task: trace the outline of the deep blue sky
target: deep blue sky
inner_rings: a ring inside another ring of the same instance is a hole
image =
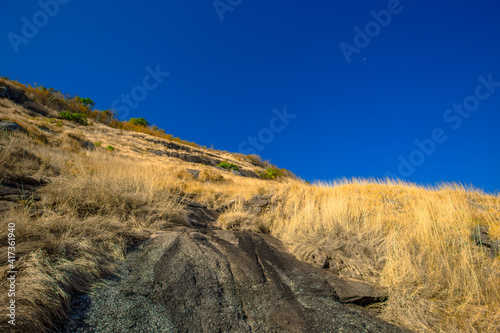
[[[221,21],[212,1],[74,1],[65,2],[46,23],[37,1],[2,1],[0,16],[0,75],[26,83],[34,82],[96,100],[98,109],[107,109],[123,94],[140,91],[148,66],[171,73],[127,115],[122,112],[120,116],[143,117],[175,136],[219,149],[238,151],[240,144],[250,136],[269,138],[274,108],[297,116],[283,128],[280,121],[273,122],[274,129],[280,129],[259,153],[262,157],[291,170],[306,180],[328,180],[345,177],[384,177],[387,172],[413,182],[431,184],[442,181],[453,181],[475,185],[491,192],[500,190],[500,87],[479,88],[484,99],[473,113],[459,125],[458,114],[446,111],[467,99],[473,109],[479,75],[500,83],[500,4],[495,0],[467,1],[463,0],[443,1],[402,0],[397,7],[394,1],[296,1],[219,0],[219,7],[229,6]],[[386,10],[389,6],[393,12],[390,23],[378,31],[372,30],[370,43],[351,55],[351,63],[347,62],[339,44],[343,42],[354,45],[355,27],[377,29],[371,11]],[[423,161],[415,141],[429,139],[436,128],[441,128],[448,140],[437,144],[434,152]],[[411,153],[416,165],[413,172],[398,172],[401,157],[409,161]],[[24,26],[23,17],[41,26],[33,37]],[[12,42],[14,34],[26,40]]]

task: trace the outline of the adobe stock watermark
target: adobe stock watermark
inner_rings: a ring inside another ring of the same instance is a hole
[[[19,53],[19,46],[23,44],[28,44],[30,40],[36,37],[40,29],[46,26],[51,18],[55,17],[60,12],[60,5],[67,5],[71,0],[39,0],[38,5],[42,9],[33,14],[31,20],[24,16],[20,19],[23,23],[20,35],[13,32],[8,32],[7,37],[15,53]]]
[[[238,152],[245,154],[258,154],[258,151],[261,151],[265,149],[266,145],[270,144],[275,138],[275,134],[281,132],[289,125],[291,120],[295,119],[298,115],[289,114],[285,105],[282,112],[275,108],[272,111],[275,116],[270,119],[269,126],[263,128],[258,132],[257,136],[248,136],[247,139],[240,143],[238,147]]]
[[[477,78],[479,82],[475,89],[474,93],[466,97],[461,104],[455,103],[452,108],[447,109],[443,114],[443,120],[454,131],[458,130],[461,126],[464,119],[468,119],[472,114],[479,109],[481,102],[487,100],[496,90],[500,85],[500,81],[497,82],[493,81],[492,74],[489,74],[487,78],[480,76]],[[422,140],[415,139],[416,148],[406,157],[399,155],[398,159],[400,163],[397,170],[399,177],[389,171],[385,173],[386,177],[395,179],[401,177],[406,178],[410,176],[415,172],[416,168],[422,165],[430,156],[434,154],[438,145],[444,143],[448,138],[446,130],[440,127],[432,130],[429,137]]]
[[[115,99],[111,105],[111,110],[114,110],[118,120],[125,120],[128,116],[130,112],[130,109],[134,109],[138,107],[139,103],[145,100],[150,92],[156,89],[170,74],[169,72],[162,72],[158,63],[154,69],[148,66],[145,69],[147,73],[142,80],[142,84],[134,86],[131,90],[129,94],[121,94],[120,98]]]
[[[235,8],[236,7],[240,5],[244,1],[242,0],[214,0],[212,4],[221,22],[225,21],[224,20],[224,16],[226,12],[233,12]]]
[[[402,13],[404,8],[399,0],[389,0],[387,4],[387,9],[383,9],[379,11],[373,10],[369,12],[373,19],[366,23],[363,30],[360,27],[356,26],[352,29],[356,32],[353,39],[353,44],[350,44],[343,41],[339,44],[341,50],[348,64],[352,62],[351,58],[354,54],[358,54],[371,43],[372,39],[380,35],[382,28],[388,27],[392,20],[393,16]],[[413,0],[407,0],[411,2]]]

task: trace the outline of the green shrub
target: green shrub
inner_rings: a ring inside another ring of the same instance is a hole
[[[113,146],[109,145],[105,148],[107,149],[105,150],[112,151],[115,149]]]
[[[81,113],[72,113],[68,111],[65,111],[60,113],[60,117],[64,119],[68,120],[85,125],[88,125],[87,117],[85,114]]]
[[[279,179],[285,177],[285,174],[284,169],[272,168],[273,167],[269,168],[264,172],[257,172],[262,178],[272,180]]]
[[[101,142],[98,141],[94,143],[94,146],[101,146]]]
[[[218,166],[223,168],[227,170],[231,170],[230,169],[234,170],[239,171],[239,167],[235,164],[225,161],[217,165]]]
[[[145,127],[149,125],[149,122],[145,119],[141,117],[139,118],[132,118],[128,121],[132,124],[135,125],[143,126]]]

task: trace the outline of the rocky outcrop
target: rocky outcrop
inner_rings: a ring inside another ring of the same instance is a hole
[[[249,200],[244,202],[243,205],[244,209],[251,213],[258,215],[259,215],[272,208],[272,207],[276,205],[272,203],[272,195],[258,195],[253,197]]]
[[[404,330],[372,316],[364,310],[348,307],[344,303],[366,304],[370,302],[383,300],[387,297],[363,282],[339,279],[327,271],[299,261],[287,251],[281,242],[271,236],[239,231],[219,230],[213,227],[219,213],[187,201],[189,214],[188,223],[154,234],[150,240],[128,255],[127,261],[121,263],[120,274],[92,292],[90,296],[84,295],[75,300],[73,321],[68,327],[68,332],[284,332],[403,332]]]
[[[18,131],[22,131],[22,127],[16,123],[11,121],[0,121],[0,131],[8,131],[13,132]]]
[[[375,286],[364,282],[350,279],[346,279],[330,278],[329,280],[337,293],[341,302],[346,303],[350,303],[362,306],[365,306],[386,301],[388,298],[387,292],[381,288]]]
[[[143,137],[144,140],[167,148],[167,150],[157,149],[149,151],[158,156],[166,156],[179,159],[188,162],[201,164],[214,167],[217,167],[222,161],[219,155],[210,153],[206,150],[187,146],[173,142],[149,137]],[[258,174],[251,170],[241,169],[232,173],[240,176],[256,178],[261,178]],[[226,171],[225,169],[218,167],[222,170]]]
[[[186,169],[186,172],[193,176],[196,179],[198,179],[199,175],[201,171],[200,170],[192,169]]]
[[[472,230],[471,235],[472,241],[477,245],[489,250],[491,256],[494,257],[500,255],[500,240],[492,240],[489,235],[489,227],[484,225],[475,226]]]
[[[94,149],[95,151],[95,145],[91,142],[81,139],[79,139],[79,144],[82,148],[93,151]]]
[[[183,153],[178,151],[162,150],[153,150],[150,152],[158,156],[166,156],[179,159],[188,162],[200,164],[215,167],[223,171],[228,171],[220,167],[216,167],[223,161],[218,159],[216,155],[203,154],[192,152],[194,153]],[[262,178],[254,172],[250,170],[241,169],[237,171],[232,170],[233,174],[246,177]],[[216,156],[212,157],[209,156]]]
[[[37,188],[40,183],[35,182],[27,183],[21,182],[3,181],[0,185],[0,201],[9,201],[14,202],[30,200],[39,200],[39,196],[37,193]]]
[[[1,96],[0,97],[4,97],[9,99],[13,101],[18,104],[22,104],[21,105],[25,102],[29,100],[24,91],[13,86],[14,85],[7,84],[3,87]]]

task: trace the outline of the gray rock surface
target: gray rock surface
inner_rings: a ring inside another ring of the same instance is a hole
[[[471,237],[474,242],[478,245],[482,245],[484,246],[491,247],[492,243],[492,242],[488,234],[489,229],[488,226],[480,225],[481,226],[477,226],[472,229]]]
[[[495,257],[500,255],[500,240],[493,240],[488,233],[489,231],[489,227],[484,225],[475,226],[472,230],[471,234],[471,238],[475,243],[475,244],[489,250],[491,257]]]
[[[226,172],[226,169],[216,166],[221,163],[220,156],[205,151],[194,147],[189,147],[173,142],[167,142],[153,138],[145,137],[144,140],[160,145],[170,150],[151,150],[150,152],[158,156],[167,156],[189,162],[215,167]],[[241,170],[232,173],[246,177],[262,178],[252,170],[239,169]]]
[[[1,86],[0,89],[0,97],[5,97],[10,98],[9,94],[8,93],[8,88],[3,86]]]
[[[186,171],[190,174],[196,179],[199,177],[200,171],[201,170],[191,169],[186,169]]]
[[[239,171],[240,172],[242,176],[247,177],[257,178],[261,179],[262,177],[258,175],[258,174],[253,171],[249,170],[246,170],[241,168]]]
[[[22,127],[16,123],[11,121],[0,121],[0,132],[1,130],[8,131],[22,131]]]
[[[329,280],[338,294],[340,300],[344,303],[350,303],[362,306],[366,306],[372,304],[384,301],[388,299],[388,294],[383,290],[367,283],[360,281],[349,279],[338,279],[334,278]]]
[[[370,289],[368,285],[359,286],[358,282],[340,280],[327,271],[299,261],[289,253],[278,240],[270,236],[246,232],[218,230],[213,226],[217,216],[217,211],[191,205],[187,207],[189,214],[189,225],[179,225],[153,235],[151,239],[129,254],[126,261],[120,263],[119,275],[93,290],[92,294],[79,297],[73,303],[74,314],[71,322],[67,327],[67,332],[258,332],[404,332],[404,330],[374,317],[365,311],[347,306],[342,302],[342,297],[351,303],[355,293],[351,291],[362,288]]]
[[[93,151],[94,149],[95,151],[95,145],[91,142],[84,140],[80,139],[79,142],[80,146],[85,149]]]
[[[239,176],[242,176],[242,173],[239,171],[235,170],[231,170],[232,173]]]
[[[271,208],[272,204],[271,199],[272,199],[272,195],[258,195],[253,197],[247,201],[243,204],[244,209],[251,213],[258,215]]]

